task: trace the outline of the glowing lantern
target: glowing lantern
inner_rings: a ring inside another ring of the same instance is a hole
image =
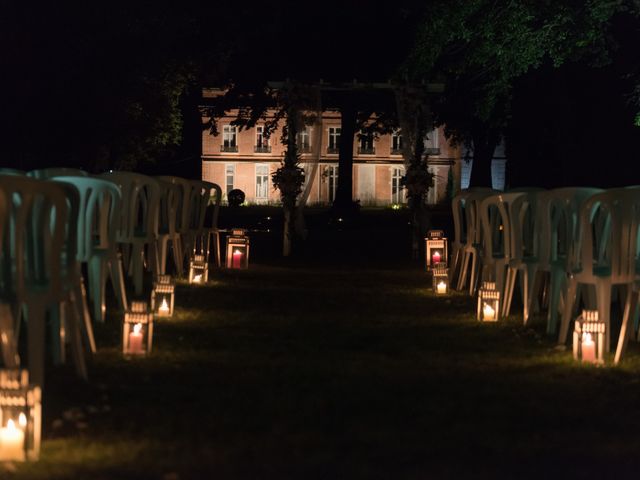
[[[249,260],[249,248],[250,244],[249,239],[244,229],[233,229],[231,234],[227,238],[226,261],[226,267],[229,269],[247,269]]]
[[[436,264],[441,263],[447,264],[448,254],[448,247],[447,249],[448,242],[442,230],[430,230],[425,240],[426,244],[426,269],[431,270]]]
[[[443,264],[439,264],[434,266],[432,272],[433,287],[433,291],[438,295],[445,295],[449,293],[449,287],[448,268]]]
[[[479,321],[497,321],[500,314],[500,292],[496,290],[496,286],[495,282],[483,282],[482,286],[479,290],[478,296],[477,317]]]
[[[151,309],[156,317],[170,317],[173,315],[175,294],[175,285],[170,275],[159,275],[157,280],[154,285],[151,295]]]
[[[132,301],[129,310],[125,312],[123,324],[123,353],[126,355],[145,355],[150,353],[152,348],[153,326],[153,313],[149,311],[147,303],[143,301]]]
[[[605,331],[606,327],[605,322],[599,320],[598,311],[583,310],[582,315],[576,319],[574,328],[573,341],[573,355],[576,360],[580,360],[587,363],[600,364],[604,363],[604,351]]]
[[[41,389],[37,386],[29,385],[28,370],[15,368],[17,369],[0,369],[0,461],[16,461],[37,460],[39,456],[41,437]]]
[[[199,254],[194,254],[190,262],[189,277],[189,283],[192,284],[206,283],[208,280],[208,263],[206,259],[205,255]]]

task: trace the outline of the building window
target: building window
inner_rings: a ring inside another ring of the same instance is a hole
[[[269,144],[269,139],[265,135],[265,126],[256,126],[256,143],[254,147],[254,153],[271,153],[271,147]]]
[[[374,143],[374,139],[373,134],[361,131],[359,135],[358,154],[375,154]]]
[[[223,125],[223,143],[221,147],[221,152],[238,152],[237,139],[237,127],[230,125]]]
[[[405,173],[404,168],[392,168],[391,193],[391,204],[400,204],[405,203],[404,198],[405,198],[403,186],[401,184],[401,180]]]
[[[297,143],[298,149],[300,153],[311,153],[310,136],[310,131],[309,127],[305,127],[303,130],[298,133]]]
[[[269,176],[269,165],[256,165],[256,200],[268,200]]]
[[[338,180],[338,166],[327,166],[328,188],[328,198],[329,202],[333,203],[335,199],[336,195]]]
[[[341,129],[340,127],[329,127],[329,142],[327,150],[327,154],[337,154],[339,151],[339,145]]]
[[[226,185],[226,194],[228,195],[230,191],[234,189],[235,166],[235,165],[231,164],[227,164],[225,169]]]
[[[431,155],[439,155],[440,151],[439,148],[438,135],[438,131],[435,127],[431,132],[429,132],[425,138],[424,145],[425,149],[425,153]]]
[[[397,130],[392,133],[391,138],[391,152],[389,152],[393,155],[401,155],[403,146],[402,141],[402,136],[399,131],[400,130]]]

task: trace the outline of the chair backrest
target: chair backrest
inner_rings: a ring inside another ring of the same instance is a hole
[[[158,213],[160,198],[160,187],[157,181],[151,177],[137,173],[113,171],[99,175],[99,178],[115,183],[120,189],[122,201],[122,205],[117,236],[117,241],[123,243],[131,243],[135,240],[144,239],[148,242],[155,241],[158,231]]]
[[[464,220],[466,232],[466,245],[481,244],[484,240],[482,232],[482,227],[480,215],[480,210],[481,202],[488,197],[500,193],[494,190],[485,188],[476,188],[467,190],[469,193],[464,200]]]
[[[60,289],[61,277],[61,268],[71,255],[64,250],[66,233],[72,230],[68,225],[69,219],[73,217],[64,187],[53,182],[41,181],[26,177],[0,175],[0,189],[7,201],[8,214],[4,219],[2,230],[4,237],[3,244],[3,271],[0,290],[2,297],[14,299],[19,303],[26,298],[29,288],[46,287],[48,292],[53,295]],[[73,250],[74,242],[66,247]]]
[[[6,167],[4,168],[0,168],[0,175],[7,175],[22,176],[26,176],[27,172],[22,170],[11,168]]]
[[[538,242],[540,235],[539,229],[544,227],[539,222],[537,213],[539,200],[546,192],[543,190],[531,188],[521,192],[508,192],[511,193],[523,193],[513,200],[510,209],[510,233],[509,238],[511,243],[510,252],[511,259],[518,261],[522,261],[525,257],[534,257],[538,252]]]
[[[192,187],[190,200],[191,204],[189,220],[189,229],[193,232],[200,232],[203,230],[206,210],[213,191],[216,189],[217,185],[209,182],[196,180],[191,181]]]
[[[483,244],[485,264],[490,263],[495,258],[503,258],[507,260],[512,259],[512,253],[513,243],[511,237],[512,228],[511,223],[517,221],[513,212],[513,203],[519,198],[526,195],[526,193],[503,193],[485,197],[480,204],[480,215],[484,242]]]
[[[73,185],[79,191],[79,205],[77,235],[77,259],[81,262],[87,262],[92,257],[94,249],[115,251],[116,247],[116,237],[121,211],[121,196],[120,189],[114,183],[99,178],[89,177],[63,176],[53,178],[54,181]]]
[[[167,233],[173,235],[177,232],[177,229],[182,202],[182,189],[180,185],[162,180],[161,177],[155,177],[160,187],[160,196],[158,228],[159,233]]]
[[[194,186],[191,181],[180,177],[172,176],[157,176],[156,179],[176,185],[180,190],[180,194],[179,203],[177,211],[176,224],[176,228],[179,233],[184,233],[188,231],[190,223],[192,190],[193,190]]]
[[[208,228],[217,229],[218,225],[219,211],[220,207],[222,198],[222,190],[220,186],[214,183],[211,183],[213,192],[215,190],[215,196],[211,195],[207,206],[208,209],[213,209],[212,213],[210,217],[211,221]]]
[[[578,240],[577,250],[573,260],[573,268],[579,271],[578,275],[593,276],[596,268],[603,272],[610,272],[613,283],[630,283],[635,279],[636,261],[638,257],[638,229],[640,225],[640,189],[619,188],[605,191],[591,196],[583,204],[580,210]]]
[[[603,191],[602,189],[586,187],[566,187],[547,191],[540,199],[538,211],[538,221],[541,227],[536,229],[539,233],[539,258],[548,262],[568,261],[574,255],[573,251],[578,241],[579,214],[582,204],[590,197]]]
[[[73,176],[75,177],[80,176],[87,177],[90,175],[86,171],[79,169],[75,168],[59,167],[53,167],[51,168],[39,169],[33,170],[27,173],[28,176],[41,180],[46,180],[61,176]]]

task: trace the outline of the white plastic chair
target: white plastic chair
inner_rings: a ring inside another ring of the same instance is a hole
[[[70,232],[75,232],[74,216],[77,212],[77,194],[59,184],[18,176],[0,176],[0,189],[8,200],[8,214],[4,225],[5,239],[3,243],[3,295],[14,303],[16,326],[13,331],[19,336],[21,313],[25,314],[27,325],[27,359],[32,381],[42,387],[44,382],[45,340],[45,316],[47,309],[53,307],[57,309],[62,302],[67,306],[65,331],[69,334],[76,368],[80,376],[87,377],[82,344],[77,306],[68,276],[72,274],[75,260],[75,243]],[[54,353],[60,346],[63,331],[55,324],[52,329],[55,338],[53,343]]]
[[[180,234],[177,229],[182,200],[182,189],[180,185],[163,179],[172,177],[155,177],[160,186],[160,198],[159,213],[158,234],[157,241],[160,258],[159,263],[161,274],[165,274],[167,265],[167,257],[169,242],[172,244],[173,258],[176,271],[180,274],[182,273],[182,263],[183,257],[181,247],[181,241]]]
[[[204,181],[192,180],[190,185],[192,185],[189,214],[189,228],[184,236],[185,240],[185,252],[189,252],[190,257],[196,254],[206,254],[205,259],[208,263],[208,244],[207,237],[209,233],[204,226],[206,210],[213,192],[218,186],[212,183]]]
[[[80,195],[80,203],[77,234],[78,250],[77,255],[78,261],[87,265],[89,292],[92,302],[94,320],[103,322],[105,318],[105,288],[108,275],[110,275],[115,295],[121,310],[125,311],[127,307],[127,301],[122,262],[122,256],[118,253],[116,241],[117,230],[121,212],[121,196],[119,188],[113,183],[99,178],[66,176],[64,177],[54,177],[54,181],[69,183],[77,189]]]
[[[464,206],[463,211],[466,236],[466,243],[460,247],[459,254],[461,267],[456,289],[461,291],[469,280],[469,294],[473,295],[477,287],[480,270],[480,256],[482,249],[483,237],[480,216],[480,204],[482,200],[498,192],[494,190],[486,188],[474,188],[465,191]],[[471,269],[468,268],[471,263]]]
[[[99,177],[112,182],[119,186],[122,197],[122,206],[117,236],[117,242],[130,249],[130,253],[127,272],[133,278],[135,295],[141,296],[143,292],[143,273],[145,262],[145,248],[147,252],[148,266],[153,273],[154,279],[160,273],[159,258],[157,247],[158,221],[158,211],[160,199],[160,187],[157,181],[150,177],[141,174],[130,172],[107,172]]]
[[[175,232],[173,238],[171,238],[172,246],[174,253],[174,261],[177,273],[181,277],[184,273],[184,265],[186,253],[185,246],[185,241],[189,231],[191,211],[190,213],[193,186],[190,180],[174,176],[160,176],[155,178],[159,180],[173,184],[179,189],[179,195],[176,215]]]
[[[222,191],[221,187],[214,183],[212,183],[212,189],[215,190],[215,198],[211,197],[206,210],[211,214],[207,217],[211,219],[209,224],[204,227],[206,243],[206,252],[207,258],[210,258],[211,251],[213,248],[216,267],[221,267],[220,238],[220,232],[218,226],[219,209],[220,207],[222,196]]]
[[[80,169],[75,168],[61,167],[53,167],[49,168],[32,170],[27,173],[29,177],[41,180],[47,180],[51,179],[55,177],[64,176],[72,176],[76,177],[80,176],[85,177],[89,176],[88,172]]]
[[[559,337],[559,343],[565,344],[574,307],[577,302],[578,287],[595,287],[596,305],[589,305],[592,309],[597,308],[600,320],[605,322],[605,353],[610,350],[611,327],[610,322],[611,294],[613,286],[620,285],[628,287],[627,292],[631,291],[636,275],[635,259],[638,255],[638,219],[640,208],[636,202],[637,192],[629,189],[612,189],[592,196],[585,201],[580,210],[577,242],[571,260],[569,281]]]
[[[503,193],[487,197],[480,203],[480,216],[484,240],[482,248],[482,258],[483,280],[488,281],[495,281],[497,290],[501,293],[501,298],[505,299],[506,286],[506,269],[512,257],[513,244],[512,235],[512,222],[518,222],[517,217],[514,213],[514,204],[518,198],[528,195],[524,193]],[[505,317],[505,309],[501,307],[501,316]]]

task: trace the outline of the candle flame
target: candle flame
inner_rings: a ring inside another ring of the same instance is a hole
[[[232,253],[235,255],[240,255],[243,253],[239,250],[236,250]]]
[[[495,315],[495,311],[489,304],[485,303],[484,302],[483,312],[484,318],[487,319],[494,319]]]
[[[202,274],[198,274],[193,277],[193,281],[194,283],[198,283],[201,282],[202,276]]]
[[[138,323],[134,325],[133,330],[134,333],[137,334],[141,333],[142,327],[141,323]]]
[[[444,281],[441,281],[436,285],[440,288],[446,288],[446,285]]]
[[[592,342],[592,336],[590,333],[586,332],[585,332],[582,339],[583,343],[588,343]]]
[[[13,420],[11,419],[9,419],[7,423],[7,428],[10,430],[15,430],[15,424]]]
[[[18,422],[21,427],[26,427],[27,423],[26,415],[24,413],[20,413]]]
[[[168,311],[169,309],[169,307],[166,298],[163,298],[162,303],[159,309],[162,311]]]

